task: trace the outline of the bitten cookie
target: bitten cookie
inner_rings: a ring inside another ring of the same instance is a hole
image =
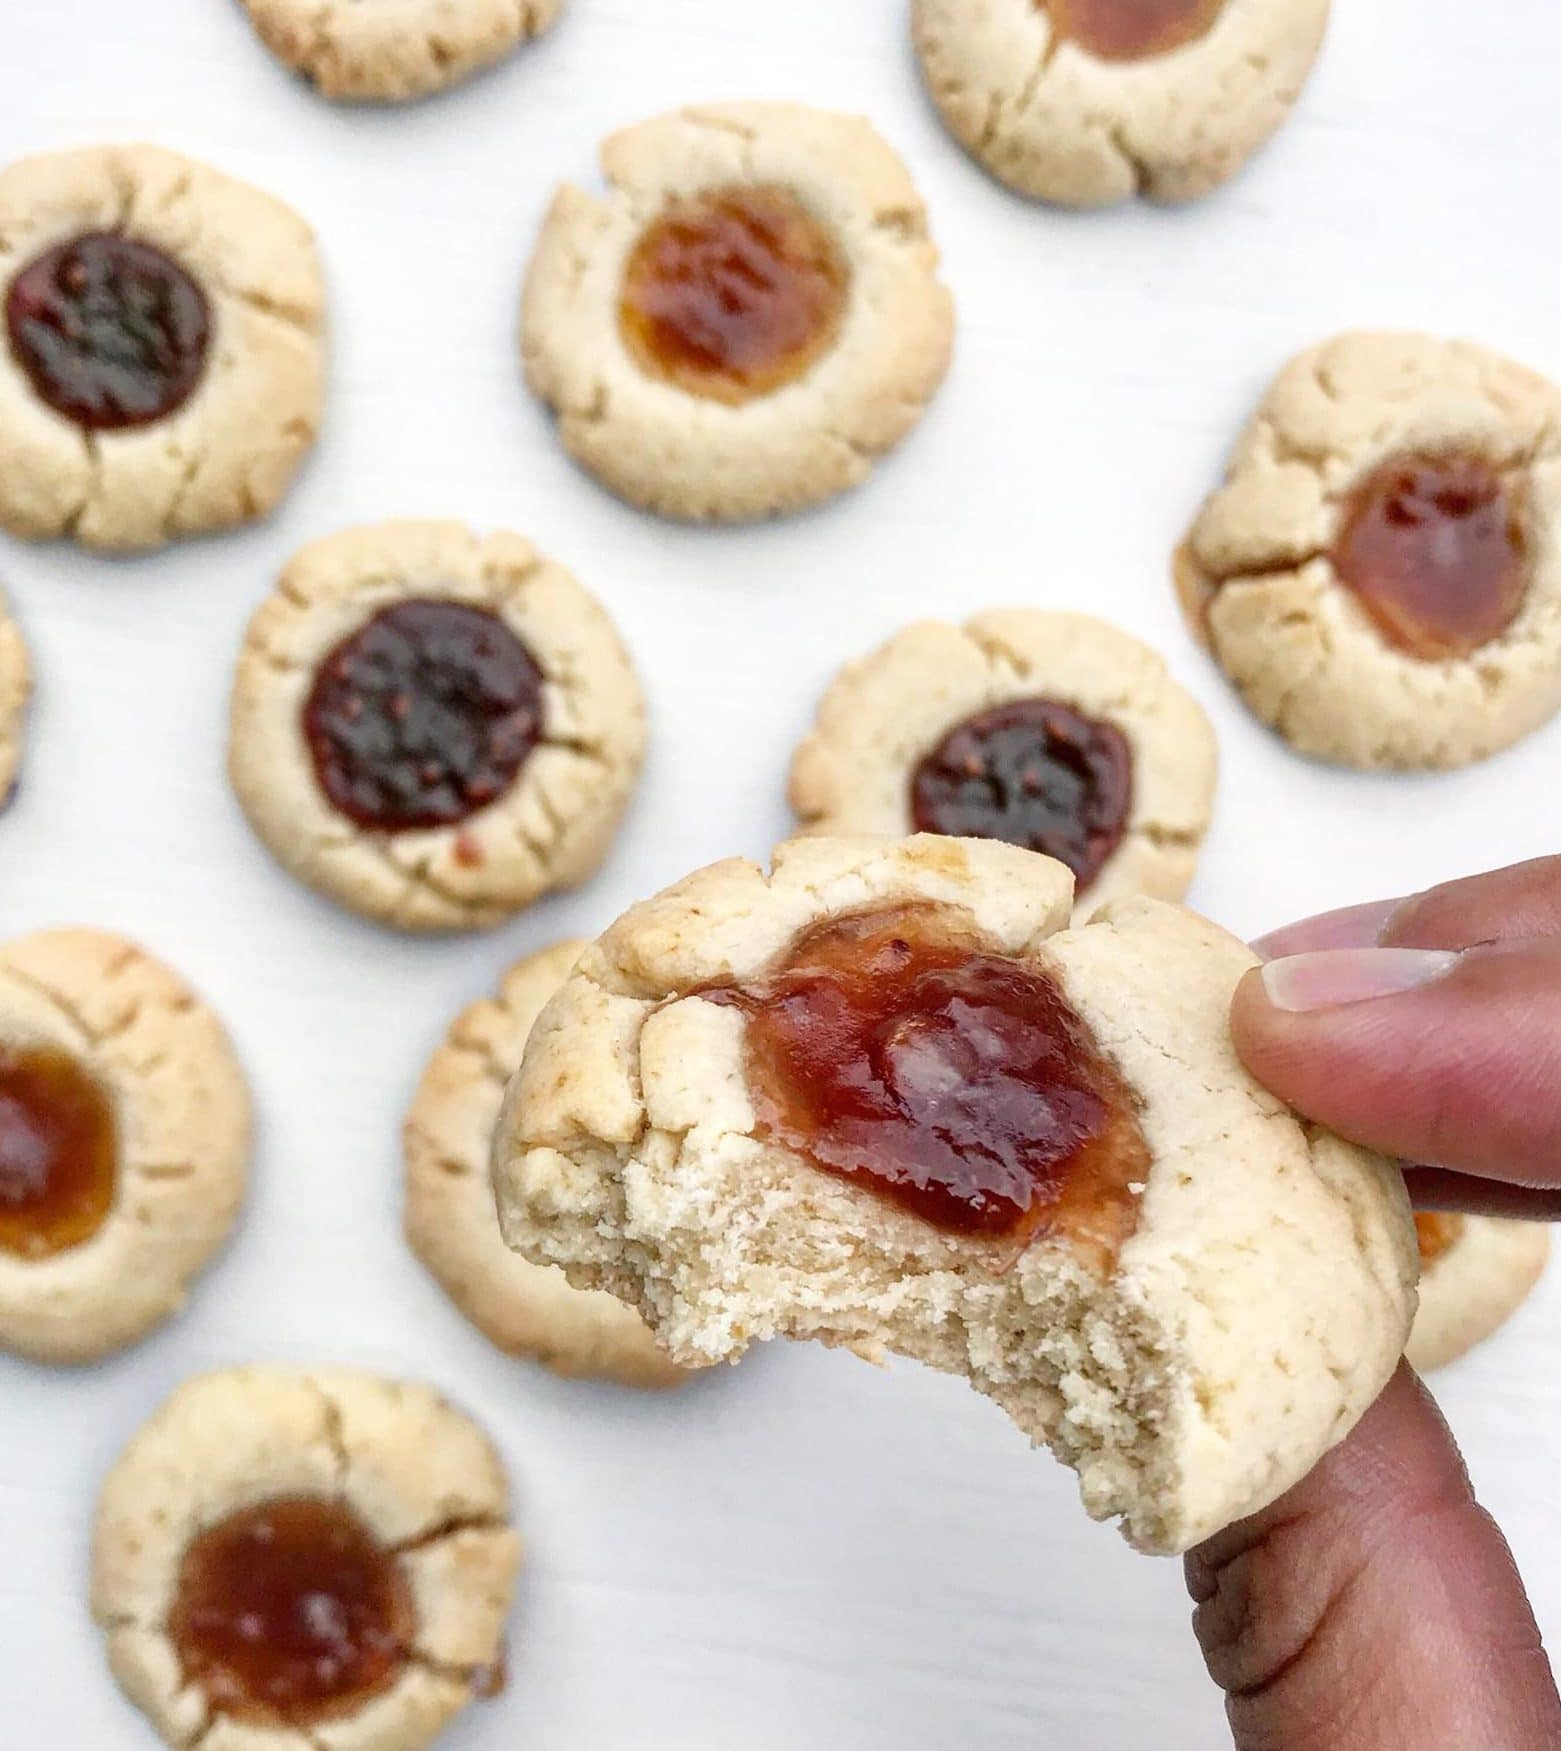
[[[1072,883],[1064,866],[1001,843],[924,836],[902,841],[799,839],[777,851],[772,875],[739,860],[712,866],[629,913],[588,952],[536,1026],[498,1132],[494,1171],[507,1241],[639,1306],[673,1356],[689,1363],[730,1359],[774,1334],[900,1353],[963,1376],[1078,1472],[1089,1512],[1123,1517],[1128,1538],[1147,1551],[1179,1551],[1274,1498],[1347,1432],[1393,1372],[1414,1313],[1415,1239],[1401,1178],[1386,1162],[1300,1121],[1247,1076],[1231,1047],[1227,1010],[1251,953],[1197,916],[1149,899],[1120,902],[1071,930]]]
[[[10,612],[4,594],[0,591],[0,812],[13,795],[21,760],[24,723],[32,683],[30,659],[20,628]]]
[[[495,924],[551,889],[575,885],[594,872],[605,854],[641,765],[645,735],[643,696],[625,648],[604,609],[563,569],[512,533],[479,538],[456,523],[408,520],[357,529],[315,542],[296,555],[251,622],[238,664],[231,709],[230,770],[236,793],[257,832],[279,861],[311,886],[367,916],[413,930],[455,930]]]
[[[1411,335],[1352,333],[1301,354],[1275,380],[1238,444],[1224,483],[1203,506],[1177,559],[1178,583],[1190,620],[1253,711],[1304,753],[1360,768],[1447,768],[1471,763],[1515,742],[1554,715],[1561,699],[1561,394],[1543,378],[1481,347]]]
[[[91,1604],[117,1681],[170,1746],[229,1751],[421,1751],[474,1697],[493,1694],[501,1680],[504,1625],[520,1557],[502,1461],[478,1425],[427,1388],[340,1370],[249,1368],[209,1374],[183,1385],[129,1444],[103,1484],[94,1534]]]
[[[1156,652],[1113,626],[1084,615],[1017,609],[988,612],[960,625],[916,623],[835,678],[792,765],[789,796],[805,831],[831,835],[880,833],[896,837],[919,831],[1003,840],[1057,858],[1074,873],[1080,913],[1133,892],[1177,900],[1187,891],[1210,817],[1217,767],[1214,733],[1199,705],[1174,682]]]
[[[561,10],[563,0],[371,0],[242,0],[259,36],[277,57],[332,99],[392,102],[420,98],[448,88],[502,59],[521,43],[547,30]]]
[[[140,1339],[179,1310],[192,1283],[223,1243],[236,1219],[246,1187],[250,1141],[250,1100],[242,1073],[221,1023],[180,978],[127,941],[96,931],[73,929],[39,933],[0,945],[0,1349],[51,1363],[81,1363],[112,1353]]]
[[[864,120],[782,103],[737,103],[686,109],[611,136],[602,150],[605,198],[565,185],[552,203],[527,275],[522,312],[522,353],[531,387],[556,413],[567,450],[608,487],[633,503],[679,518],[739,520],[810,506],[859,483],[917,421],[949,365],[953,317],[919,195],[899,158]]]
[[[1416,1215],[1416,1224],[1422,1268],[1419,1308],[1405,1354],[1413,1367],[1422,1374],[1450,1364],[1493,1335],[1520,1307],[1542,1275],[1550,1253],[1550,1230],[1547,1224],[1441,1213]]]
[[[913,34],[927,87],[954,137],[995,175],[1022,193],[1069,206],[1105,206],[1138,193],[1165,203],[1187,201],[1206,194],[1232,177],[1287,119],[1313,66],[1327,23],[1329,0],[1021,0],[913,0]]]
[[[70,537],[91,548],[139,549],[260,519],[280,500],[316,435],[323,404],[324,291],[312,232],[280,201],[201,163],[149,146],[95,148],[29,158],[0,171],[0,286],[4,287],[7,344],[0,351],[0,527],[28,538]]]
[[[477,1002],[458,1016],[426,1068],[403,1131],[407,1171],[405,1224],[408,1241],[460,1310],[501,1349],[532,1358],[563,1376],[599,1376],[646,1388],[679,1384],[687,1375],[662,1352],[639,1316],[608,1293],[574,1289],[558,1268],[534,1266],[506,1248],[499,1233],[490,1170],[491,1144],[506,1084],[518,1068],[533,1024],[588,944],[568,939],[518,962],[505,977],[497,1000]]]

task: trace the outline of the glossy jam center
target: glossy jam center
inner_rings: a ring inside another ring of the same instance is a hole
[[[1479,457],[1450,454],[1394,458],[1358,485],[1346,509],[1333,557],[1336,574],[1354,593],[1390,642],[1412,656],[1432,660],[1466,656],[1505,632],[1521,608],[1529,585],[1530,567],[1522,492],[1510,488],[1502,475]]]
[[[184,1554],[168,1630],[186,1680],[202,1689],[214,1711],[253,1721],[303,1725],[349,1711],[394,1682],[404,1664],[416,1630],[410,1589],[399,1564],[355,1514],[336,1501],[300,1496],[276,1499],[237,1511],[196,1536]]]
[[[1073,870],[1080,892],[1089,885],[1123,837],[1132,799],[1132,757],[1129,745],[1117,726],[1089,718],[1058,702],[1035,698],[1000,706],[959,723],[920,763],[911,778],[911,816],[917,831],[1003,840],[1061,860]]]
[[[304,709],[304,729],[319,783],[334,807],[363,827],[386,832],[456,825],[494,801],[510,788],[543,732],[543,676],[527,649],[501,619],[488,611],[445,600],[416,598],[384,609],[334,649],[323,661]]]
[[[849,271],[832,235],[788,190],[764,187],[734,187],[674,203],[644,231],[628,260],[620,296],[620,327],[626,343],[642,368],[695,395],[735,404],[761,396],[799,378],[834,342],[844,310]]]
[[[745,1009],[748,1074],[761,1132],[829,1172],[852,1178],[945,1231],[1025,1241],[1057,1229],[1108,1263],[1136,1220],[1137,1186],[1147,1178],[1147,1154],[1128,1093],[1053,980],[1038,970],[984,950],[965,913],[914,904],[830,920],[803,934],[774,972],[748,986],[711,995]]]
[[[153,246],[115,233],[90,233],[58,245],[27,264],[10,284],[6,311],[11,351],[39,396],[60,415],[91,431],[138,427],[169,417],[185,403],[204,374],[212,325],[207,299],[198,284],[171,258]]]
[[[1205,37],[1222,10],[1226,0],[1040,0],[1060,37],[1073,41],[1090,54],[1104,60],[1132,61],[1163,55]]]
[[[1414,1217],[1422,1269],[1428,1268],[1439,1260],[1459,1240],[1465,1220],[1459,1214],[1422,1212]]]
[[[119,1148],[116,1116],[110,1097],[71,1055],[53,1048],[0,1048],[0,1253],[41,1260],[82,1244],[98,1232],[112,1208],[117,1184]]]

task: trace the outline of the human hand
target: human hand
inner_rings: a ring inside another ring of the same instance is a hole
[[[1190,1553],[1185,1569],[1208,1671],[1223,1690],[1238,1751],[1554,1751],[1561,1746],[1561,1701],[1522,1585],[1501,1531],[1477,1503],[1450,1431],[1408,1367],[1404,1366],[1348,1439],[1277,1503]],[[1405,901],[1363,905],[1291,926],[1257,944],[1267,963],[1239,987],[1232,1015],[1237,1048],[1255,1076],[1301,1112],[1347,1137],[1403,1160],[1417,1205],[1547,1219],[1561,1218],[1561,858],[1549,858],[1440,887]]]

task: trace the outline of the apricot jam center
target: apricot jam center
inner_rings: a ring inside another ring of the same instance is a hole
[[[1461,1236],[1464,1224],[1464,1218],[1458,1214],[1423,1212],[1415,1215],[1415,1224],[1422,1269],[1426,1269],[1435,1263],[1453,1247]]]
[[[1080,892],[1090,884],[1123,837],[1132,799],[1132,758],[1130,746],[1117,726],[1087,717],[1056,701],[1031,699],[1000,706],[959,723],[920,763],[911,778],[911,814],[916,831],[1003,840],[1056,858],[1073,870]]]
[[[1161,56],[1201,39],[1208,33],[1225,5],[1225,0],[1041,0],[1059,37],[1072,41],[1097,59],[1131,61]]]
[[[168,1630],[186,1681],[202,1689],[213,1711],[257,1722],[303,1725],[349,1711],[393,1684],[405,1664],[416,1626],[410,1589],[399,1564],[355,1513],[335,1500],[295,1495],[241,1509],[199,1534],[184,1552]]]
[[[1504,633],[1521,609],[1529,585],[1530,567],[1523,495],[1487,462],[1470,454],[1403,456],[1385,463],[1357,486],[1347,506],[1332,558],[1337,576],[1352,590],[1389,642],[1413,657],[1431,660],[1464,657]]]
[[[5,304],[11,351],[41,399],[64,417],[91,431],[136,428],[169,417],[186,402],[204,373],[211,333],[210,307],[201,288],[172,258],[153,246],[115,233],[90,233],[58,245],[28,263],[12,281]]]
[[[691,394],[735,405],[759,397],[800,378],[834,343],[844,312],[849,271],[832,233],[785,188],[740,186],[677,201],[648,226],[629,257],[620,293],[619,325],[626,344],[642,368]]]
[[[47,1258],[87,1242],[99,1231],[113,1206],[117,1182],[119,1150],[117,1121],[110,1096],[72,1055],[52,1047],[0,1048],[0,1252],[31,1260]]]
[[[457,825],[507,791],[543,734],[543,676],[531,654],[497,614],[443,599],[415,599],[386,607],[329,653],[321,665],[303,712],[303,728],[319,784],[334,807],[364,828],[386,832]]]
[[[1111,1259],[1136,1220],[1137,1186],[1147,1178],[1148,1156],[1128,1092],[1052,979],[1034,967],[986,951],[965,913],[932,905],[907,905],[826,921],[798,937],[783,963],[754,984],[715,995],[745,1010],[747,1069],[761,1133],[825,1170],[855,1180],[946,1232],[1026,1241],[1056,1229]]]

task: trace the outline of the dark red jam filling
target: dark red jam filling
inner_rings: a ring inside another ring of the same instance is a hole
[[[51,1047],[0,1048],[0,1252],[32,1260],[46,1258],[82,1244],[98,1233],[113,1206],[118,1176],[119,1149],[117,1120],[110,1096],[72,1055]]]
[[[1157,57],[1189,45],[1208,34],[1222,10],[1226,0],[1040,0],[1060,37],[1074,42],[1091,55],[1103,60],[1132,61]]]

